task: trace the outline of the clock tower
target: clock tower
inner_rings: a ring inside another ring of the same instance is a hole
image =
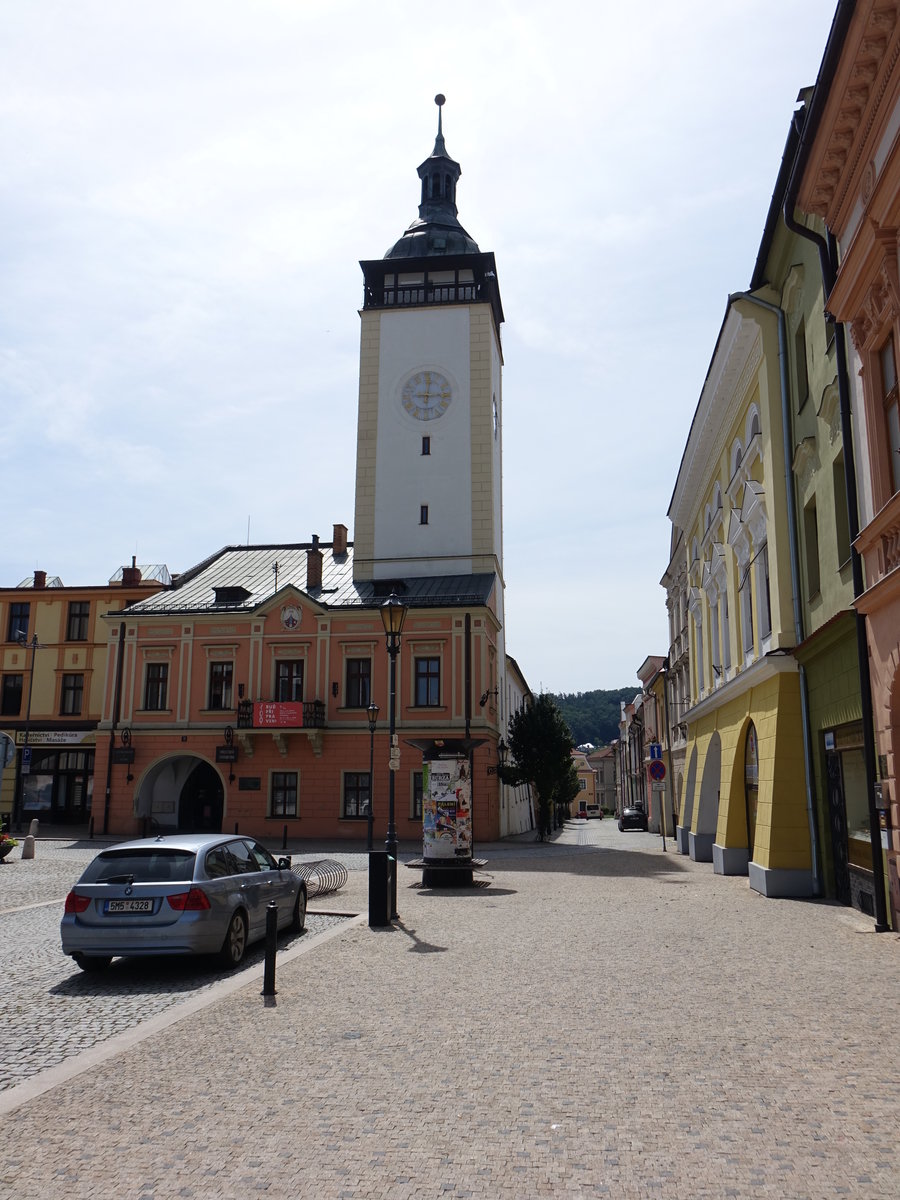
[[[482,252],[457,219],[456,191],[462,168],[447,154],[442,128],[443,96],[438,95],[438,131],[432,154],[417,168],[422,187],[418,216],[382,259],[360,262],[364,277],[361,335],[353,575],[357,581],[494,573],[502,596],[502,356],[500,332],[503,316],[493,254]]]

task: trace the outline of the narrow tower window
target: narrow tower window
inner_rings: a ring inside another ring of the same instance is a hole
[[[421,454],[424,456],[430,455],[430,436],[422,436],[422,445]]]
[[[420,525],[427,525],[429,522],[429,512],[428,505],[420,505]]]

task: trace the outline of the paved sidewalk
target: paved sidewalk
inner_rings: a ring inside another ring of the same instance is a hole
[[[554,845],[481,846],[491,884],[466,891],[426,891],[417,872],[400,870],[400,923],[385,931],[352,921],[279,964],[277,1006],[264,1008],[257,982],[209,994],[209,1002],[103,1062],[86,1057],[82,1072],[7,1113],[3,1119],[0,1197],[49,1200],[288,1197],[353,1198],[711,1197],[886,1198],[900,1195],[895,1128],[900,1105],[900,941],[849,910],[823,904],[765,900],[748,890],[746,879],[724,878],[661,847],[654,835],[618,834],[612,821],[569,827]],[[352,873],[351,888],[364,891],[364,873]]]

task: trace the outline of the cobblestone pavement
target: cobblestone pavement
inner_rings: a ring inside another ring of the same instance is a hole
[[[5,1112],[0,1198],[113,1197],[140,1200],[208,1197],[420,1198],[749,1197],[896,1199],[900,1192],[895,1129],[900,1103],[900,940],[850,910],[827,904],[765,900],[749,890],[745,878],[724,878],[661,847],[656,835],[619,832],[607,821],[570,824],[554,844],[478,847],[488,866],[472,890],[427,890],[416,872],[401,870],[398,924],[380,931],[355,921],[309,945],[279,968],[278,1004],[265,1009],[257,985],[218,992],[164,1031],[98,1063],[85,1055],[81,1073]],[[365,873],[356,872],[349,887],[364,896]]]
[[[0,927],[5,945],[15,947],[15,963],[0,975],[0,1088],[1,1092],[219,984],[223,970],[208,961],[117,959],[103,975],[85,975],[60,949],[59,927],[64,897],[103,843],[38,842],[35,860],[22,862],[19,857],[0,866]],[[339,908],[347,898],[322,896],[312,904],[305,935],[283,934],[279,937],[279,954],[340,922],[341,917],[316,912],[333,901]],[[262,943],[249,948],[244,966],[235,975],[253,974],[265,957]],[[366,866],[364,854],[337,855],[352,872]],[[323,854],[300,855],[294,861],[316,860]]]

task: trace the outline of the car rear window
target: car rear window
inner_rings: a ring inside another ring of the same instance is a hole
[[[194,872],[195,853],[183,849],[151,847],[147,848],[101,853],[86,869],[79,882],[94,883],[123,881],[130,877],[132,882],[142,883],[192,881]]]

